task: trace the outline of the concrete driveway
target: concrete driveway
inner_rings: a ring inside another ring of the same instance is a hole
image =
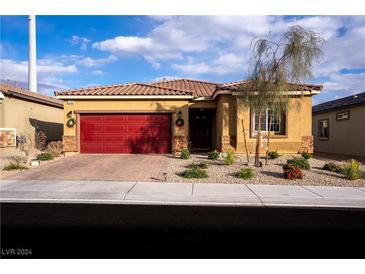
[[[27,180],[77,180],[130,181],[164,181],[162,173],[166,172],[169,155],[157,155],[127,154],[80,154],[53,161],[55,162],[45,163],[39,167],[30,169],[13,175],[7,176],[6,179]]]

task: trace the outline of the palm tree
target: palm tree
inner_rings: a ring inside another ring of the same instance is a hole
[[[252,63],[249,74],[248,80],[245,84],[240,86],[242,103],[250,108],[255,114],[258,122],[256,136],[255,161],[255,166],[260,166],[260,160],[261,120],[267,109],[271,109],[270,124],[275,115],[279,115],[284,112],[289,108],[294,106],[289,105],[289,99],[294,96],[288,93],[288,85],[291,83],[303,83],[312,77],[312,70],[314,63],[319,61],[323,54],[321,47],[325,40],[318,34],[310,30],[306,30],[300,26],[293,26],[288,29],[280,38],[278,42],[271,41],[267,38],[254,40],[251,47],[253,52]]]

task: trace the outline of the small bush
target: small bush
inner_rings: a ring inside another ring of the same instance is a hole
[[[198,163],[192,163],[187,166],[189,168],[202,169],[206,169],[208,168],[208,164],[204,162],[200,162]]]
[[[58,157],[62,154],[63,150],[63,146],[62,141],[51,141],[53,142],[49,142],[47,146],[47,150],[46,151],[50,153],[54,157]]]
[[[183,171],[177,174],[180,176],[184,178],[189,178],[187,179],[196,178],[198,179],[203,178],[207,178],[208,176],[208,175],[206,171],[198,168],[188,168]]]
[[[253,170],[249,168],[244,168],[242,169],[241,169],[233,174],[235,177],[247,180],[252,178],[254,174]]]
[[[345,164],[343,168],[343,173],[347,179],[351,180],[355,180],[361,178],[362,176],[361,172],[359,166],[360,168],[359,162],[355,161],[357,160],[352,159]]]
[[[326,170],[337,173],[342,173],[342,169],[343,170],[341,166],[336,164],[332,162],[329,162],[324,165],[322,169],[325,170]]]
[[[6,171],[17,170],[22,170],[27,169],[29,168],[19,162],[11,162],[13,161],[10,162],[2,169]]]
[[[208,155],[208,159],[215,160],[217,160],[219,157],[219,152],[216,150],[209,152]]]
[[[268,154],[269,159],[275,159],[281,156],[277,151],[269,151]]]
[[[303,177],[303,175],[301,169],[291,164],[287,164],[283,166],[284,178],[287,179],[291,179],[289,180],[296,179],[302,179]]]
[[[311,153],[305,152],[300,155],[303,157],[303,158],[308,160],[308,159],[312,158],[313,155]]]
[[[190,151],[186,148],[185,148],[181,151],[181,155],[180,158],[183,159],[190,159],[191,157]]]
[[[42,154],[38,154],[36,159],[42,161],[54,160],[53,159],[53,157],[51,153],[40,153]]]
[[[290,164],[294,166],[295,167],[299,168],[303,170],[310,170],[310,163],[309,165],[308,160],[302,157],[293,157],[292,159],[288,159],[287,162],[287,164]]]
[[[235,161],[235,157],[234,152],[233,150],[229,150],[228,152],[227,150],[227,154],[224,159],[224,163],[227,165],[232,165]]]

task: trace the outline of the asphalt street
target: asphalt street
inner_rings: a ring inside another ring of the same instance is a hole
[[[357,248],[365,245],[365,209],[359,209],[266,207],[225,207],[203,206],[176,206],[105,204],[15,203],[1,203],[1,244],[2,258],[303,258],[362,258],[365,254]]]

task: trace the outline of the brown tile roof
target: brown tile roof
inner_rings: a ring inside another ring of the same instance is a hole
[[[200,97],[212,97],[218,91],[225,91],[228,93],[237,89],[241,86],[249,91],[251,82],[246,80],[222,84],[223,83],[216,83],[197,80],[185,79],[176,79],[174,80],[166,80],[157,82],[145,83],[135,83],[114,85],[94,87],[60,91],[55,92],[55,96],[70,95],[88,96],[96,95],[109,96],[113,95],[136,96],[157,96],[155,95],[178,96],[191,95],[195,98]],[[304,91],[321,90],[323,86],[317,85],[293,84],[289,84],[290,91]]]
[[[29,90],[24,89],[7,84],[3,83],[0,83],[0,90],[3,94],[7,96],[14,97],[34,102],[52,106],[63,108],[63,101],[56,98],[29,91]]]
[[[240,88],[242,89],[240,90],[252,90],[252,82],[248,80],[243,80],[241,81],[233,82],[220,85],[218,88],[220,90],[231,90],[229,91],[236,90]],[[322,85],[306,84],[299,84],[289,83],[288,86],[289,90],[287,91],[311,91],[315,90],[317,91],[321,91],[323,87]]]
[[[188,90],[193,92],[193,96],[194,98],[199,97],[208,97],[212,96],[217,88],[222,83],[214,83],[205,81],[186,79],[177,79],[175,80],[167,80],[158,82],[154,82],[151,84],[158,86],[171,88],[175,89],[179,89]]]
[[[187,96],[192,95],[192,91],[175,88],[159,86],[154,84],[131,83],[129,84],[125,84],[104,86],[85,88],[71,90],[59,91],[55,92],[55,96],[68,95],[93,95],[104,96],[119,95],[142,96]]]

